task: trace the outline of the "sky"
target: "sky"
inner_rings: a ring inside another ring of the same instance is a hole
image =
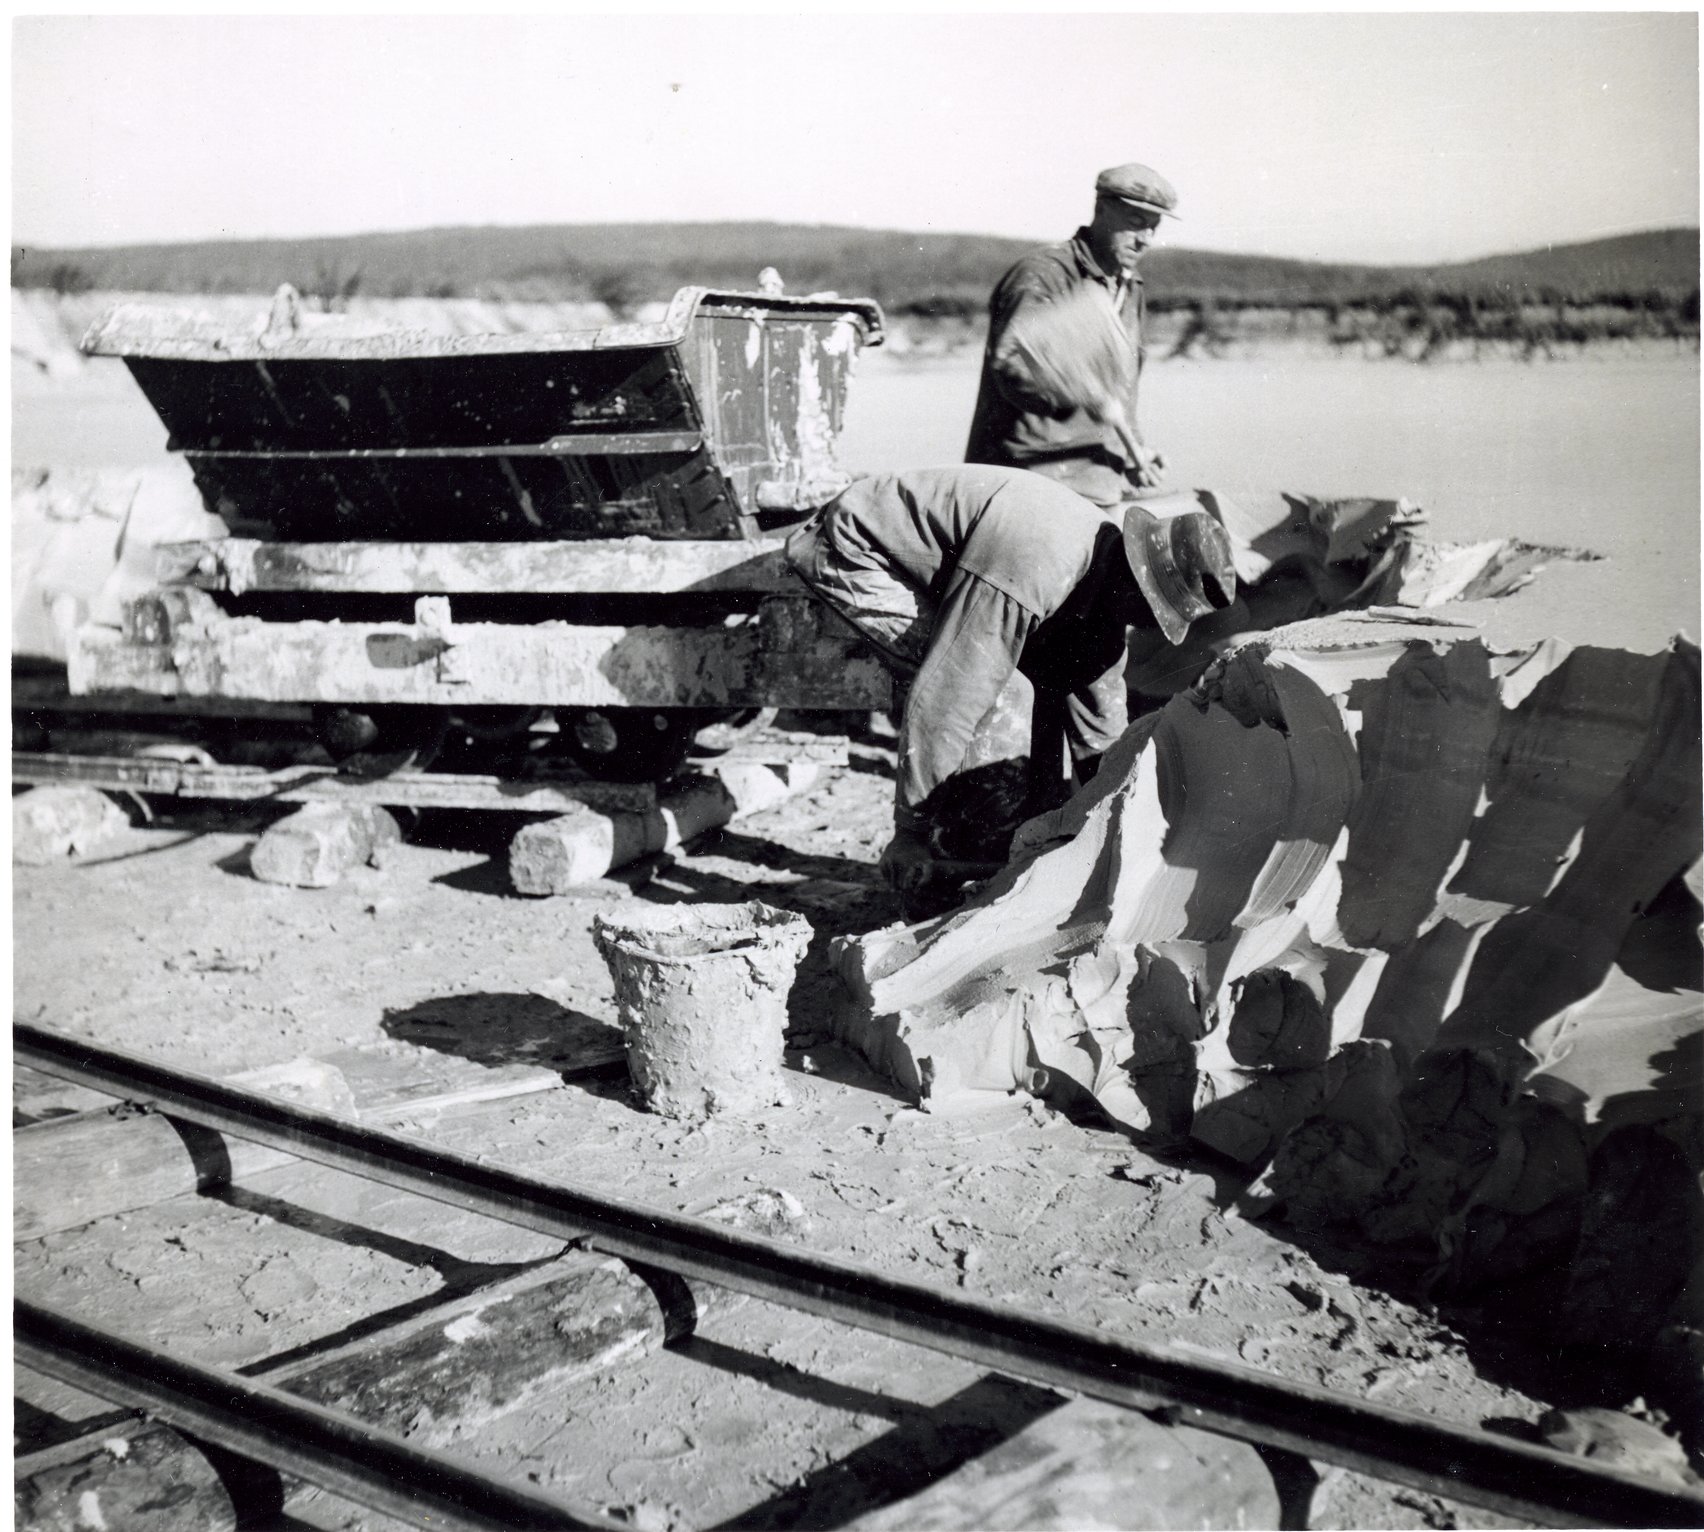
[[[456,16],[37,16],[12,20],[12,243],[57,246],[352,233],[461,225],[638,221],[764,220],[1059,239],[1088,218],[1096,170],[1133,159],[1155,166],[1178,188],[1181,217],[1166,242],[1193,249],[1379,263],[1448,261],[1699,221],[1698,15],[1694,12],[1049,13]]]

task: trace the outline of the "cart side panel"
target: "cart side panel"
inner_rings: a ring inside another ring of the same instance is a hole
[[[857,321],[843,314],[707,306],[698,312],[685,352],[721,466],[747,509],[805,508],[823,501],[846,481],[837,454],[853,360],[863,341]]]
[[[704,443],[703,426],[683,363],[675,349],[650,347],[593,352],[510,354],[370,361],[338,359],[208,362],[132,358],[130,365],[190,464],[205,502],[234,532],[305,541],[384,539],[493,540],[622,536],[726,538],[744,531],[734,495]]]
[[[852,362],[857,350],[855,331],[849,320],[829,323],[791,320],[768,326],[766,368],[771,398],[768,422],[770,456],[777,465],[777,477],[787,481],[814,482],[839,474],[838,443],[843,426],[845,401]]]
[[[680,350],[717,464],[743,513],[742,528],[748,536],[757,531],[755,487],[769,476],[764,427],[766,400],[760,317],[699,313],[682,340]]]
[[[174,448],[191,451],[411,450],[430,446],[466,448],[542,443],[556,436],[586,431],[696,430],[699,424],[685,377],[671,349],[652,347],[600,351],[509,353],[368,360],[325,358],[210,362],[128,357],[131,372],[167,427]]]

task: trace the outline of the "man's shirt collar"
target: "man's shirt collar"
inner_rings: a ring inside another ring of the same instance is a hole
[[[1095,256],[1090,241],[1089,226],[1081,226],[1067,243],[1077,267],[1079,275],[1086,279],[1097,281],[1121,298],[1129,292],[1142,286],[1142,278],[1139,268],[1126,277],[1106,273]]]
[[[1110,288],[1115,286],[1117,279],[1104,271],[1094,254],[1090,240],[1090,231],[1088,225],[1078,229],[1069,242],[1069,247],[1077,264],[1079,274],[1085,278],[1094,280]]]

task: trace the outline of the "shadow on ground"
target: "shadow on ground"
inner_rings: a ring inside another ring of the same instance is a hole
[[[533,992],[482,992],[444,996],[385,1012],[380,1027],[391,1038],[493,1068],[524,1064],[556,1070],[572,1078],[625,1063],[621,1031],[610,1023]]]

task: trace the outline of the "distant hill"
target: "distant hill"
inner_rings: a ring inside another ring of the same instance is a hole
[[[995,279],[1033,240],[767,223],[684,223],[451,228],[327,238],[250,240],[80,249],[12,248],[12,282],[15,287],[266,294],[285,281],[318,296],[468,296],[503,299],[600,300],[618,309],[670,295],[681,284],[751,287],[764,265],[780,269],[791,292],[830,290],[875,298],[897,313],[979,312]],[[1301,306],[1366,302],[1405,293],[1610,302],[1654,294],[1675,305],[1699,288],[1699,230],[1681,227],[1449,264],[1389,267],[1337,264],[1159,248],[1145,262],[1151,300],[1159,308],[1192,304]]]
[[[719,223],[454,228],[321,239],[264,240],[72,250],[13,250],[13,286],[63,286],[67,278],[100,288],[160,291],[269,292],[286,280],[303,291],[332,296],[350,284],[366,294],[600,299],[618,307],[670,295],[683,284],[753,288],[763,267],[777,266],[791,291],[835,290],[894,304],[936,293],[982,291],[1027,245],[1027,241],[781,224]]]
[[[1699,289],[1700,235],[1696,227],[1647,232],[1490,258],[1439,268],[1434,273],[1464,287],[1544,289],[1565,293],[1601,294],[1655,292],[1682,294]]]

